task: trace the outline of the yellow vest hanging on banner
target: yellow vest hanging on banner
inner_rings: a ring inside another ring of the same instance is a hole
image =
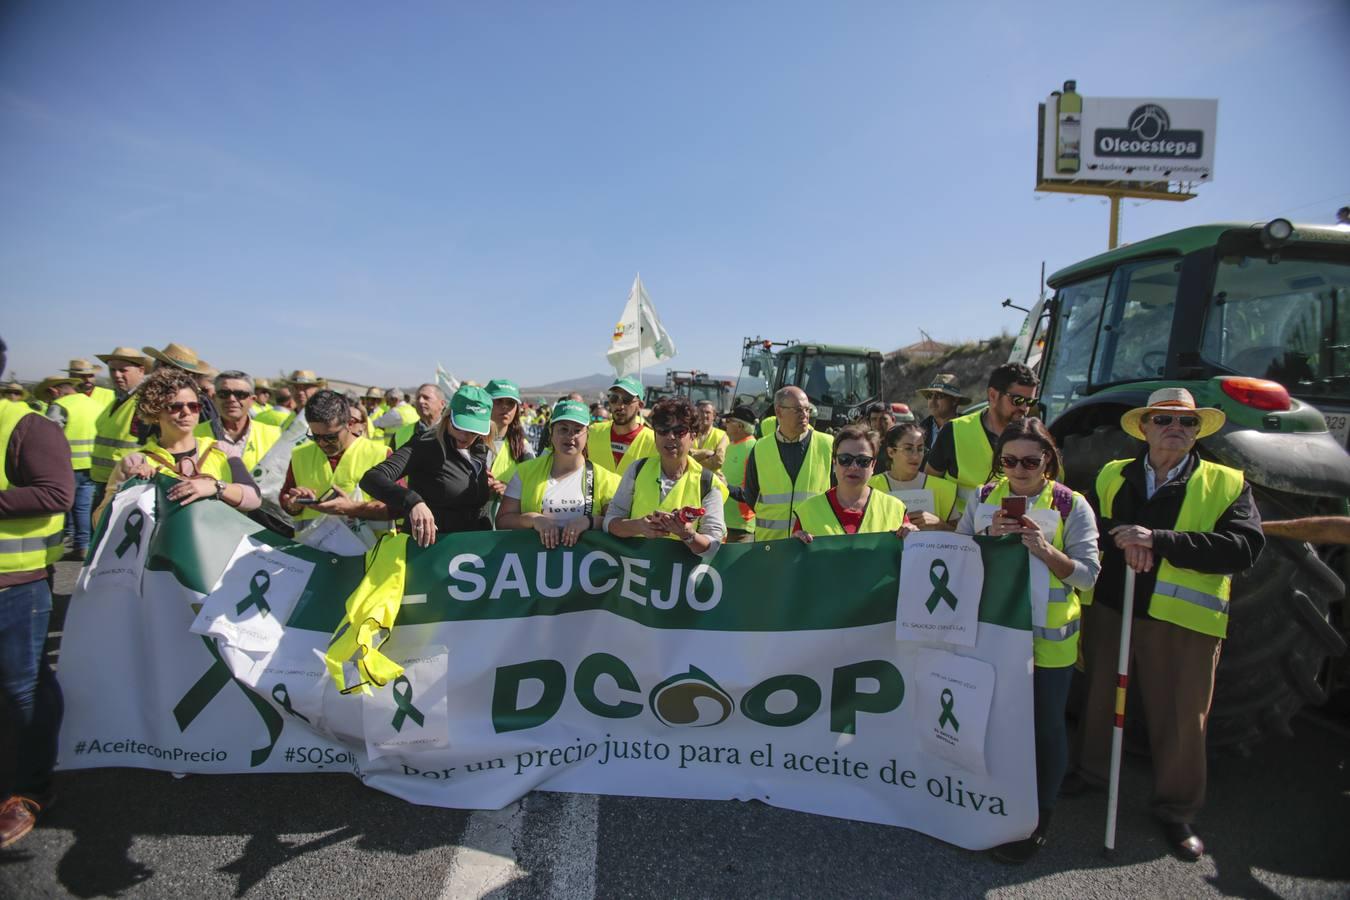
[[[405,534],[386,534],[367,552],[365,575],[346,601],[344,617],[335,632],[325,655],[326,667],[341,693],[356,691],[371,695],[370,685],[383,686],[403,673],[403,667],[380,652],[379,648],[388,637],[401,608],[406,577],[406,553],[409,536]],[[348,673],[355,675],[349,683]]]

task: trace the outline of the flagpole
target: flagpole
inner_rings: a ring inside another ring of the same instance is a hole
[[[638,357],[638,383],[645,396],[645,387],[643,383],[643,365],[642,361],[643,337],[643,292],[640,282],[640,272],[636,279],[636,286],[638,290],[638,316],[639,334]],[[640,407],[644,398],[640,398]]]

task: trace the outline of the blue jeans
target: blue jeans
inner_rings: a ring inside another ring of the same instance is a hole
[[[75,491],[72,509],[67,513],[65,523],[65,539],[71,543],[72,549],[87,549],[90,542],[91,532],[90,520],[93,504],[95,484],[89,474],[89,470],[74,470]]]
[[[30,583],[0,589],[0,695],[3,699],[5,724],[0,769],[0,798],[16,793],[42,794],[48,789],[57,754],[57,740],[63,713],[63,701],[59,687],[43,653],[52,605],[52,598],[48,581],[41,579]]]
[[[1053,808],[1068,766],[1068,743],[1066,719],[1066,708],[1074,667],[1044,668],[1036,666],[1033,675],[1034,723],[1038,794],[1040,810],[1049,810]]]

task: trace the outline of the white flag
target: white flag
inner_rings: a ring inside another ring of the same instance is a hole
[[[455,394],[461,385],[461,381],[452,374],[445,371],[438,362],[436,370],[436,382],[448,400]]]
[[[675,357],[676,347],[662,324],[652,302],[638,276],[634,280],[622,316],[615,329],[611,346],[606,355],[618,377],[638,373],[641,368],[655,365],[658,361]]]

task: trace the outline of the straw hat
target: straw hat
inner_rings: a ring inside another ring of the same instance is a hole
[[[124,346],[118,346],[111,352],[107,354],[96,354],[97,358],[108,364],[115,360],[129,362],[148,369],[154,362],[152,358],[130,347]]]
[[[27,389],[12,375],[7,379],[0,381],[0,390],[7,391],[24,391]]]
[[[313,386],[322,387],[326,386],[326,380],[318,378],[314,372],[310,370],[294,370],[289,378],[285,379],[287,384],[295,386]]]
[[[374,386],[370,386],[363,396],[364,399],[371,399],[379,401],[383,401],[385,396],[385,392]]]
[[[256,378],[254,381],[255,390],[263,390],[272,391],[273,389],[272,385],[269,379],[263,378]]]
[[[97,370],[102,370],[103,366],[91,363],[88,359],[71,359],[68,367],[66,371],[69,375],[74,376],[95,375]]]
[[[197,355],[196,351],[186,346],[171,342],[161,351],[151,347],[143,347],[144,352],[154,359],[161,363],[178,368],[193,374],[207,374],[212,368]]]
[[[1129,410],[1121,417],[1121,429],[1138,440],[1145,440],[1140,421],[1147,415],[1155,413],[1192,414],[1201,418],[1197,439],[1212,435],[1226,423],[1226,414],[1216,408],[1197,408],[1192,394],[1184,388],[1162,388],[1149,395],[1147,406]]]
[[[75,386],[79,384],[79,379],[61,375],[53,375],[45,378],[34,387],[33,392],[33,396],[45,402],[47,399],[47,390],[58,385],[65,384]]]
[[[960,391],[955,374],[937,374],[929,387],[920,389],[918,393],[928,396],[935,394],[941,394],[956,398],[958,404],[965,404],[970,402],[971,398]]]

